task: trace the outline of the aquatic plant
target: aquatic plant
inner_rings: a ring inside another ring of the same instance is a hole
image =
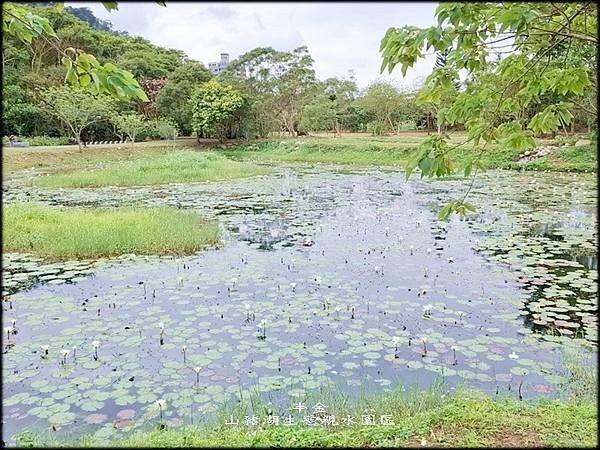
[[[181,348],[181,352],[183,353],[183,361],[185,364],[186,360],[186,352],[188,348],[187,345],[183,345]]]
[[[92,344],[94,348],[94,359],[97,360],[98,358],[98,350],[100,343],[98,340],[96,340],[92,342]]]
[[[62,356],[62,363],[63,365],[66,364],[66,359],[70,352],[68,349],[63,349],[61,350]]]

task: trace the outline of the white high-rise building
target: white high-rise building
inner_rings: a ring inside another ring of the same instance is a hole
[[[210,71],[215,75],[219,74],[229,63],[229,54],[227,53],[222,53],[221,52],[220,57],[221,58],[219,62],[209,62],[208,65]]]

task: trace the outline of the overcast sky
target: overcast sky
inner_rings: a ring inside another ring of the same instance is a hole
[[[191,58],[205,63],[218,60],[221,52],[229,52],[231,60],[259,46],[270,46],[278,50],[289,50],[305,44],[312,55],[317,76],[321,79],[334,76],[346,76],[349,69],[353,69],[359,86],[363,87],[375,79],[389,79],[400,87],[409,87],[428,75],[436,58],[432,56],[419,63],[403,78],[398,67],[390,76],[379,74],[381,59],[378,52],[381,39],[390,26],[400,27],[404,25],[427,26],[435,24],[434,13],[437,3],[260,3],[245,3],[175,2],[167,1],[166,9],[153,2],[119,3],[119,11],[107,12],[99,2],[66,2],[68,6],[89,7],[97,17],[110,20],[114,29],[127,31],[133,35],[141,35],[157,45],[183,50]]]

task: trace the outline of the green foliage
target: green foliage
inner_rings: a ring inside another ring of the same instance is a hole
[[[190,99],[194,89],[212,78],[212,73],[201,64],[195,61],[188,61],[173,71],[169,76],[164,86],[158,93],[156,97],[156,108],[158,113],[168,117],[175,121],[182,134],[187,135],[191,134],[192,130],[192,115]]]
[[[114,113],[109,116],[108,119],[115,127],[119,131],[128,137],[133,146],[137,136],[147,129],[148,124],[144,116],[133,112],[129,112],[122,114]]]
[[[25,136],[20,136],[19,138],[20,140],[28,142],[30,146],[54,146],[65,145],[69,144],[69,137],[60,137],[46,136],[42,135],[40,136],[33,136],[29,137]],[[8,137],[5,136],[3,139],[4,144],[8,143]]]
[[[147,132],[151,137],[157,137],[161,139],[174,140],[178,135],[178,131],[177,126],[172,120],[165,118],[158,118],[148,121]]]
[[[51,88],[41,93],[42,106],[47,112],[65,125],[81,147],[81,139],[82,131],[94,123],[103,120],[112,115],[114,108],[114,104],[111,97],[99,95],[95,95],[81,88],[72,88],[65,86],[57,88]]]
[[[247,177],[267,173],[268,170],[251,164],[233,161],[217,154],[192,151],[188,150],[172,151],[163,155],[146,157],[121,163],[111,164],[104,168],[93,170],[86,168],[65,173],[52,174],[35,180],[36,185],[51,187],[84,187],[153,185],[180,182],[194,182],[214,180],[222,180]]]
[[[382,68],[390,72],[399,65],[403,74],[430,50],[445,55],[427,78],[417,98],[420,103],[429,102],[437,106],[438,132],[441,124],[464,124],[471,142],[481,148],[480,159],[486,145],[499,142],[514,150],[535,147],[534,133],[554,132],[572,122],[576,108],[586,103],[581,99],[591,90],[596,97],[596,85],[590,81],[596,71],[596,56],[593,50],[597,44],[597,10],[595,4],[537,3],[441,3],[436,10],[437,25],[427,28],[408,26],[388,29],[381,42]],[[424,175],[444,176],[452,173],[452,164],[441,142],[432,141],[424,144],[409,164],[407,175],[418,165]],[[463,203],[451,203],[444,211],[468,211]],[[467,72],[464,86],[457,91],[460,70]],[[497,45],[510,48],[509,55],[501,59]],[[596,108],[588,105],[588,111],[598,117]]]
[[[451,213],[455,213],[461,216],[465,216],[468,211],[473,213],[476,209],[473,205],[465,201],[461,200],[452,200],[445,205],[438,213],[438,220],[446,220]]]
[[[243,425],[244,414],[250,411],[258,412],[266,408],[267,400],[256,396],[240,401],[233,410],[234,417],[240,417],[240,426],[223,425],[228,416],[218,420],[175,428],[170,427],[133,431],[112,442],[115,446],[124,447],[314,447],[365,448],[412,447],[419,444],[437,447],[489,448],[514,446],[527,447],[533,442],[543,447],[567,447],[582,446],[595,447],[597,443],[597,410],[595,400],[587,397],[581,401],[541,400],[526,402],[507,397],[495,398],[476,391],[458,390],[449,394],[441,389],[419,390],[398,386],[393,390],[384,394],[365,394],[356,399],[324,392],[317,398],[303,401],[308,405],[320,402],[328,407],[328,412],[338,418],[355,417],[357,423],[341,424],[333,426],[307,425],[299,419],[291,427],[283,424],[260,427]],[[96,445],[93,436],[87,435],[74,441],[63,438],[56,438],[56,434],[21,433],[17,445],[60,446]],[[394,424],[362,424],[360,419],[366,408],[375,416],[390,415]]]
[[[58,42],[59,37],[50,23],[49,19],[36,14],[29,8],[10,2],[4,2],[2,7],[3,17],[3,31],[23,43],[28,44],[37,43],[43,41],[53,48],[62,56],[61,61],[67,70],[65,81],[72,85],[85,88],[87,87],[95,93],[106,93],[120,99],[128,99],[135,98],[145,101],[149,100],[131,73],[118,67],[111,63],[101,63],[92,55],[72,47],[62,50]],[[107,2],[107,9],[116,9],[116,2]],[[62,6],[56,8],[62,11]]]
[[[330,131],[334,130],[337,131],[337,117],[335,103],[328,96],[322,95],[315,98],[304,107],[301,120],[299,126],[300,130],[313,131],[319,131],[323,130]]]
[[[239,89],[247,100],[248,110],[255,123],[255,132],[258,136],[265,137],[272,131],[279,131],[282,127],[295,137],[305,105],[310,102],[317,91],[317,82],[314,70],[312,66],[313,61],[306,47],[299,47],[290,52],[281,52],[269,47],[255,49],[241,56],[230,64],[220,76],[223,80]]]
[[[218,223],[205,221],[195,213],[167,207],[154,208],[74,209],[63,210],[34,203],[19,203],[7,205],[3,209],[4,225],[2,229],[3,252],[28,252],[51,259],[61,259],[94,258],[133,253],[140,254],[190,254],[200,249],[218,243]]]
[[[211,80],[196,88],[191,98],[192,112],[192,126],[194,131],[200,135],[216,136],[222,139],[225,135],[226,129],[228,124],[237,112],[243,107],[245,102],[240,92],[230,85],[223,84],[215,80]]]

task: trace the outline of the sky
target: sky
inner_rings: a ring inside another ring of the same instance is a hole
[[[119,11],[107,12],[99,2],[66,2],[69,6],[90,8],[98,18],[112,21],[113,28],[142,36],[156,45],[183,50],[189,57],[205,64],[219,60],[221,53],[229,53],[231,60],[257,47],[272,47],[278,50],[288,51],[303,45],[307,46],[314,60],[314,68],[319,79],[348,76],[348,70],[352,69],[359,87],[363,88],[376,79],[388,80],[401,88],[410,88],[424,79],[430,72],[435,60],[433,55],[415,65],[403,78],[398,67],[389,75],[379,73],[381,59],[379,53],[380,41],[388,28],[409,25],[424,27],[435,24],[434,11],[438,4],[433,2],[406,3],[402,2],[368,3],[273,3],[175,2],[167,1],[164,8],[153,2],[118,2]]]

